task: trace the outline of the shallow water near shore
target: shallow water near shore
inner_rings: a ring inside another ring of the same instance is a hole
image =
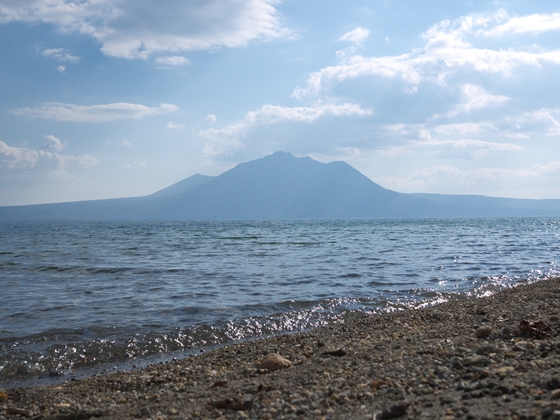
[[[215,222],[85,222],[5,223],[0,225],[0,386],[8,387],[52,381],[93,372],[145,365],[149,362],[188,355],[229,342],[326,325],[369,312],[400,309],[446,300],[455,294],[484,293],[522,281],[535,281],[560,275],[560,218],[510,218],[506,219],[248,221]]]

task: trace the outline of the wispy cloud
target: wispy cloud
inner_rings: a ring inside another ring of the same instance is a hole
[[[235,123],[220,129],[209,128],[198,133],[200,135],[209,138],[219,138],[224,137],[237,136],[242,133],[257,125],[267,125],[290,121],[293,122],[303,122],[310,123],[323,116],[329,115],[336,116],[364,116],[373,114],[370,109],[363,109],[360,105],[349,103],[339,105],[317,102],[313,106],[307,107],[287,107],[272,105],[265,105],[258,109],[247,113],[243,119]]]
[[[429,137],[425,137],[421,140],[410,141],[405,145],[389,148],[384,151],[390,155],[398,155],[428,150],[432,153],[433,157],[448,159],[458,159],[467,160],[479,158],[491,153],[514,152],[522,151],[524,149],[520,145],[509,143],[492,142],[472,139],[440,140]]]
[[[494,17],[494,20],[502,22],[489,29],[483,29],[479,30],[478,34],[484,36],[503,36],[529,34],[537,34],[551,31],[560,30],[560,13],[546,14],[535,14],[510,18],[504,10],[500,10]]]
[[[340,41],[346,41],[358,44],[360,44],[367,39],[370,33],[370,31],[364,28],[360,27],[359,27],[354,30],[346,33],[339,38]]]
[[[61,48],[57,48],[53,49],[47,49],[42,52],[42,55],[46,57],[52,57],[60,61],[70,62],[73,63],[77,63],[80,61],[79,57],[71,55],[69,51],[65,49]]]
[[[182,65],[190,63],[190,62],[191,61],[184,57],[173,55],[175,56],[170,56],[158,57],[155,61],[158,65],[166,67],[171,67],[182,66]]]
[[[168,129],[184,129],[185,127],[185,125],[183,124],[176,124],[171,121],[170,121],[166,124],[165,128]]]
[[[56,25],[60,30],[68,32],[77,32],[93,37],[102,44],[101,50],[106,55],[130,59],[139,58],[147,58],[156,53],[205,50],[223,47],[237,47],[246,45],[253,40],[262,39],[288,38],[293,36],[293,32],[282,26],[276,7],[277,0],[212,0],[200,2],[182,1],[168,1],[164,6],[158,1],[114,0],[28,0],[24,2],[16,1],[3,2],[0,6],[0,24],[16,21],[29,22],[44,22]]]
[[[459,190],[472,193],[478,193],[483,190],[485,185],[492,184],[510,183],[514,181],[530,181],[552,175],[560,174],[560,159],[544,164],[538,164],[523,168],[512,169],[506,168],[490,168],[486,167],[470,169],[464,169],[449,165],[439,165],[423,168],[403,177],[393,176],[384,176],[378,177],[374,180],[387,188],[405,192],[412,192],[437,188],[446,191],[455,191]]]
[[[56,137],[52,135],[47,135],[45,136],[44,136],[46,140],[44,144],[43,143],[43,148],[44,148],[49,150],[60,151],[64,149],[68,146],[68,142],[62,141]]]
[[[117,103],[86,106],[82,105],[59,103],[49,103],[40,107],[34,108],[27,107],[16,109],[13,113],[17,115],[25,116],[34,118],[51,119],[59,121],[76,122],[107,122],[125,119],[140,119],[161,114],[174,112],[178,109],[175,105],[167,104],[162,104],[158,107],[150,107],[138,104],[122,103]]]
[[[233,150],[245,148],[245,144],[239,139],[256,127],[289,122],[310,123],[324,116],[346,117],[355,116],[367,116],[372,114],[371,109],[363,109],[360,105],[349,103],[337,105],[318,102],[309,107],[287,107],[272,105],[265,105],[258,109],[247,113],[242,120],[221,128],[210,128],[198,131],[197,134],[209,140],[205,145],[202,156],[208,158],[229,153]]]
[[[448,117],[454,116],[461,113],[467,113],[473,110],[499,105],[510,99],[508,97],[501,95],[495,95],[489,94],[483,87],[468,83],[461,86],[462,100],[455,108],[447,113]]]
[[[411,144],[417,139],[432,140],[440,142],[447,141],[456,141],[463,142],[466,137],[477,141],[489,141],[497,144],[496,138],[503,142],[505,139],[526,141],[532,137],[541,138],[549,136],[560,136],[560,109],[544,108],[528,112],[515,111],[495,116],[490,115],[486,118],[477,118],[475,122],[445,123],[440,123],[439,118],[433,118],[423,123],[409,124],[404,123],[379,126],[380,131],[384,137],[394,138],[399,143],[394,150],[402,150],[401,145]],[[460,103],[459,108],[465,105]]]

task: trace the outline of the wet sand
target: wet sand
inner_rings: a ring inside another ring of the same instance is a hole
[[[0,419],[30,418],[43,419],[189,419],[193,418],[308,419],[458,418],[469,419],[560,419],[560,278],[503,290],[489,297],[460,297],[455,300],[426,308],[373,315],[306,332],[229,345],[201,355],[128,372],[121,372],[53,385],[0,391]],[[259,363],[268,353],[276,353],[290,361],[289,367],[274,371],[261,368]]]

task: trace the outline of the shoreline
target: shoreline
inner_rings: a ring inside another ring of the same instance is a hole
[[[111,373],[52,385],[4,390],[0,392],[0,418],[88,419],[93,418],[137,419],[240,418],[262,419],[285,418],[352,418],[356,419],[389,418],[560,418],[560,279],[556,278],[502,290],[488,297],[467,297],[422,308],[372,315],[303,332],[286,334],[227,345],[198,355],[131,371]],[[259,368],[259,363],[268,353],[276,353],[292,362],[289,368],[274,371]]]

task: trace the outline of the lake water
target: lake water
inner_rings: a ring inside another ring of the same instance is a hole
[[[370,312],[401,309],[453,298],[458,293],[486,293],[524,281],[534,281],[560,275],[560,218],[513,218],[509,219],[269,221],[193,222],[88,222],[0,223],[0,386],[8,387],[67,379],[115,369],[126,369],[162,360],[194,354],[223,343],[318,326]]]

